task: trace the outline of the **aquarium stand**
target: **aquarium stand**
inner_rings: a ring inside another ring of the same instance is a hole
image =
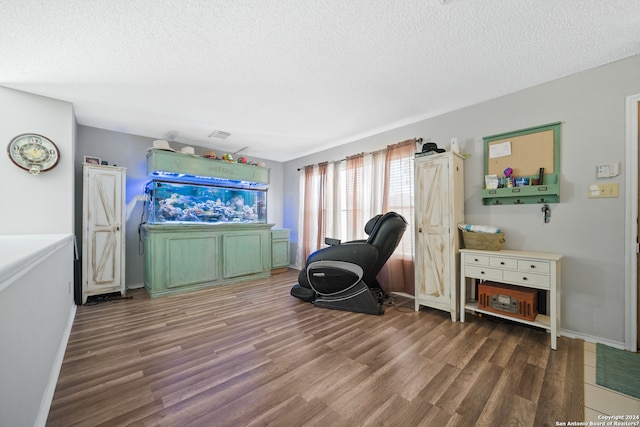
[[[144,249],[144,274],[145,288],[151,297],[181,293],[211,287],[270,277],[271,271],[271,229],[274,224],[249,224],[228,223],[211,225],[204,224],[156,225],[143,225],[142,230]]]

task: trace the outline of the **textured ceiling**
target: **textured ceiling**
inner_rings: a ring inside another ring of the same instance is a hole
[[[321,0],[112,0],[0,0],[0,85],[73,102],[78,124],[155,138],[166,138],[169,131],[178,131],[175,141],[234,152],[246,146],[245,155],[284,161],[473,104],[640,53],[640,1],[636,0]],[[232,134],[225,140],[207,137],[216,129]]]

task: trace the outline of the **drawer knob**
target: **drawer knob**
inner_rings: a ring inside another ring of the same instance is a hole
[[[501,260],[500,265],[504,265],[506,264],[502,261]]]
[[[523,277],[523,281],[527,281],[529,279],[527,277]]]
[[[486,273],[483,271],[482,271],[479,273],[483,275]]]
[[[530,267],[531,269],[535,269],[537,267],[535,265],[531,265]]]
[[[476,258],[475,257],[474,262],[478,262],[480,260]]]

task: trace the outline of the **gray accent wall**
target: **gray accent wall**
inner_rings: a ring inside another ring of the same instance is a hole
[[[145,137],[84,126],[78,126],[77,139],[77,161],[75,165],[76,183],[75,193],[76,231],[78,242],[82,242],[82,163],[85,156],[97,157],[111,164],[126,168],[126,199],[127,209],[130,213],[126,223],[126,286],[130,288],[143,286],[144,282],[143,274],[144,270],[141,244],[139,240],[138,228],[143,218],[143,202],[136,200],[136,196],[144,195],[144,186],[150,180],[146,171],[146,159],[147,149],[153,145],[153,139]],[[282,201],[283,175],[283,163],[251,157],[250,150],[244,155],[251,161],[264,161],[270,170],[270,184],[268,194],[268,222],[282,228],[283,220]],[[171,147],[178,151],[187,144],[172,142]],[[195,154],[202,154],[205,149],[194,145]],[[220,156],[226,152],[211,147]]]
[[[403,140],[420,137],[438,143],[439,147],[448,149],[451,137],[457,137],[463,153],[471,154],[465,162],[465,215],[467,223],[498,225],[507,233],[504,249],[563,253],[561,301],[561,329],[565,334],[584,337],[622,346],[625,338],[625,181],[625,97],[640,93],[640,55],[573,75],[531,88],[356,141],[336,148],[285,163],[283,196],[284,226],[292,230],[292,263],[295,259],[298,239],[298,168],[322,161],[337,160],[362,151],[372,151]],[[543,224],[541,205],[482,206],[480,191],[483,183],[483,137],[558,121],[562,123],[560,155],[561,171],[561,203],[551,204],[551,222]],[[607,199],[588,199],[588,185],[597,182],[618,183],[620,197]],[[596,164],[620,161],[621,173],[618,177],[597,180],[595,174]]]

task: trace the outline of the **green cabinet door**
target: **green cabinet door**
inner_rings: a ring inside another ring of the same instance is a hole
[[[212,235],[210,236],[192,237],[177,236],[166,239],[166,269],[167,287],[172,288],[204,282],[211,282],[219,279],[218,256],[218,236]]]
[[[271,262],[271,269],[288,267],[290,262],[290,229],[271,229],[271,247],[272,245],[271,254],[272,255]]]
[[[269,265],[268,261],[269,249],[265,250],[264,239],[264,235],[257,233],[249,234],[231,234],[224,236],[223,247],[223,261],[224,277],[229,278],[262,272],[265,265]]]

